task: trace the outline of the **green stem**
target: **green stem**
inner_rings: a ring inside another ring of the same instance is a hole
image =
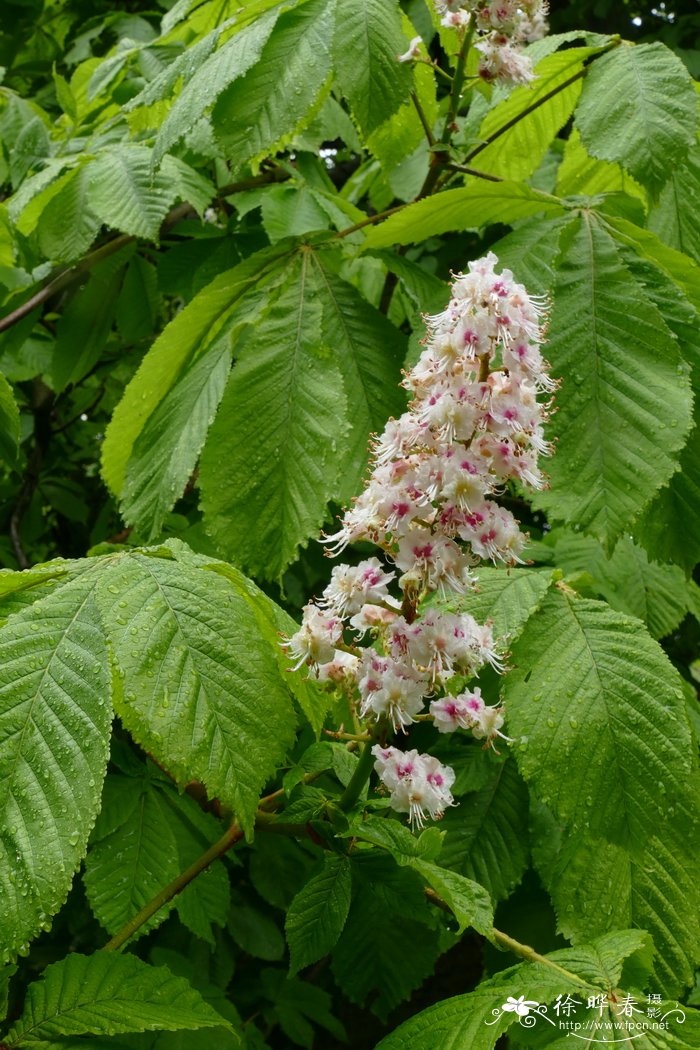
[[[532,947],[521,943],[498,929],[492,928],[491,932],[494,939],[503,947],[528,962],[542,964],[560,973],[569,980],[588,988],[594,987],[582,978],[535,951]]]
[[[517,956],[530,963],[538,963],[556,971],[568,980],[588,989],[598,990],[595,986],[585,980],[578,975],[566,969],[550,959],[540,954],[530,946],[522,943],[492,926],[490,933],[494,940],[503,948],[510,951]],[[423,892],[427,900],[447,913],[454,914],[450,905],[430,887],[426,887]]]
[[[458,55],[446,118],[440,142],[448,147],[451,138],[454,124],[459,108],[465,78],[467,62],[476,27],[476,17],[472,14]]]
[[[367,218],[339,231],[334,235],[333,239],[341,239],[367,226],[375,224],[382,221],[391,215],[401,210],[407,206],[404,202],[402,204],[394,206],[372,216],[368,216]]]
[[[340,798],[338,804],[343,811],[349,811],[359,799],[361,793],[371,774],[374,760],[371,748],[371,742],[366,742],[352,777]]]
[[[461,172],[475,177],[494,182],[501,182],[505,180],[502,177],[481,171],[462,164],[451,162],[446,163],[446,169],[451,172]]]
[[[411,94],[411,98],[425,133],[428,143],[432,147],[435,143],[435,139],[431,128],[416,92],[414,90]]]
[[[105,951],[119,951],[129,939],[165,905],[180,893],[199,875],[243,838],[243,832],[236,822],[227,829],[223,836],[185,870],[158,893],[131,919],[122,928],[104,947]],[[265,814],[265,818],[270,818],[271,814]]]

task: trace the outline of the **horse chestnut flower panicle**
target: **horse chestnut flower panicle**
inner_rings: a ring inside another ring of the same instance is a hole
[[[478,73],[486,81],[496,81],[513,85],[527,84],[534,79],[531,60],[521,49],[521,44],[535,41],[545,35],[548,27],[546,18],[548,6],[545,0],[437,0],[435,5],[443,26],[464,32],[471,24],[478,34],[474,47],[480,54]],[[405,62],[412,55],[410,51],[400,58]]]
[[[296,669],[306,662],[318,678],[348,689],[363,719],[402,732],[419,717],[431,720],[440,733],[467,730],[490,746],[503,735],[504,707],[486,706],[478,688],[450,695],[450,680],[476,676],[484,665],[503,671],[490,623],[480,624],[468,613],[443,611],[434,605],[419,613],[420,600],[431,592],[465,594],[475,586],[474,566],[484,559],[511,565],[519,562],[526,539],[513,515],[494,500],[508,480],[533,489],[545,485],[537,460],[552,449],[542,434],[555,384],[539,349],[544,339],[545,302],[530,296],[507,269],[496,274],[496,255],[490,253],[453,278],[450,301],[442,313],[425,319],[428,331],[423,352],[402,383],[413,395],[407,411],[374,441],[371,471],[363,492],[345,514],[339,530],[324,540],[336,553],[357,540],[375,542],[391,565],[387,567],[376,557],[335,567],[321,598],[305,606],[300,629],[284,643]],[[420,827],[426,814],[437,820],[452,800],[453,773],[430,756],[375,747],[376,770],[390,794],[391,805]]]

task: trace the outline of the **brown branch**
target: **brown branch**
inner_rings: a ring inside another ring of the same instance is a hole
[[[607,45],[597,54],[591,57],[588,63],[581,69],[566,80],[551,90],[504,124],[471,150],[464,158],[463,164],[466,164],[514,126],[531,113],[577,81],[585,76],[589,65],[605,53],[621,43],[621,39],[617,37]]]

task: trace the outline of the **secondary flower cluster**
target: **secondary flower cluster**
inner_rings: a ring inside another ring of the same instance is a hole
[[[308,663],[320,679],[344,684],[358,703],[361,718],[402,731],[422,715],[442,733],[465,729],[489,744],[502,734],[503,709],[486,705],[479,690],[463,687],[486,664],[502,670],[490,624],[479,625],[470,614],[428,605],[420,616],[417,606],[431,591],[465,593],[474,586],[473,566],[483,559],[516,563],[526,541],[514,516],[493,499],[509,479],[533,488],[544,485],[537,456],[550,450],[541,433],[548,409],[547,395],[555,388],[539,349],[544,336],[542,303],[530,297],[508,270],[495,274],[496,257],[491,253],[454,277],[450,302],[443,313],[427,319],[428,331],[425,348],[403,384],[414,396],[405,414],[389,423],[374,444],[370,476],[364,490],[344,516],[340,530],[325,540],[337,552],[353,541],[368,540],[380,547],[393,568],[384,566],[377,557],[335,567],[321,598],[305,606],[301,628],[285,644],[296,668]],[[420,825],[425,811],[437,818],[451,801],[452,771],[430,756],[383,747],[374,750],[377,773],[390,794],[392,806]]]
[[[547,33],[547,0],[435,0],[437,12],[441,15],[442,25],[463,31],[471,24],[478,35],[474,47],[480,52],[478,74],[486,81],[499,81],[512,84],[526,84],[534,78],[531,61],[521,50],[522,44],[538,40]],[[408,52],[400,57],[400,61],[408,61],[419,56],[420,37],[412,39]]]

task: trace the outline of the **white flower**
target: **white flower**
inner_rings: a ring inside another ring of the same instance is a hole
[[[375,759],[375,769],[385,787],[389,790],[391,806],[398,812],[408,813],[411,825],[422,827],[427,812],[434,821],[440,819],[448,806],[453,805],[453,797],[450,790],[455,778],[454,770],[442,764],[435,757],[425,754],[420,754],[415,750],[404,752],[392,747],[384,748],[376,745],[371,749]]]
[[[386,573],[378,559],[374,557],[361,562],[358,566],[341,565],[334,568],[331,575],[331,581],[324,591],[321,604],[335,612],[339,616],[344,618],[358,613],[366,603],[396,602],[388,593],[387,587],[395,577],[395,572]]]
[[[419,53],[420,47],[423,42],[421,36],[415,36],[411,41],[408,49],[404,54],[397,56],[397,60],[403,63],[411,61],[417,57]]]
[[[304,607],[301,628],[283,644],[291,658],[297,661],[292,669],[296,670],[306,662],[323,664],[333,660],[336,653],[336,644],[342,637],[342,621],[336,616],[331,615],[314,604],[309,604]]]

